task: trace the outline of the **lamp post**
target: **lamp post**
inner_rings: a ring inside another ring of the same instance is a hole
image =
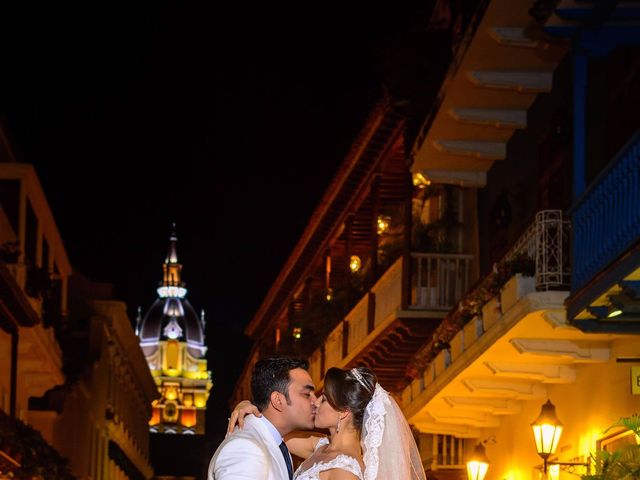
[[[474,448],[473,454],[466,464],[468,480],[484,480],[490,463],[486,455],[486,451],[484,446],[482,443],[478,443]]]
[[[533,431],[538,455],[543,458],[544,464],[544,473],[547,474],[547,464],[549,456],[555,453],[557,448],[560,437],[562,433],[563,427],[556,414],[555,407],[549,399],[543,406],[539,416],[531,425]]]
[[[557,417],[555,407],[548,399],[542,407],[540,414],[531,425],[533,430],[537,453],[543,459],[544,463],[543,470],[545,475],[547,474],[549,465],[567,466],[571,467],[576,466],[586,466],[589,472],[590,463],[572,462],[554,462],[549,461],[549,457],[555,453],[563,430],[563,425]]]

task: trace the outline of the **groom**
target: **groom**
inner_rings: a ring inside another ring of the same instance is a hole
[[[314,426],[315,387],[307,370],[308,362],[284,357],[270,357],[257,362],[252,375],[251,386],[253,401],[262,414],[262,417],[246,416],[243,430],[236,430],[223,441],[214,454],[209,465],[208,480],[292,480],[293,472],[291,457],[282,437],[295,430],[312,430]]]

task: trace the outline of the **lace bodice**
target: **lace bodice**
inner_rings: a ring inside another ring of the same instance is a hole
[[[342,454],[329,461],[325,462],[317,462],[307,469],[301,472],[302,465],[297,469],[294,475],[294,480],[319,480],[319,474],[327,470],[338,468],[354,474],[358,479],[362,480],[363,476],[360,465],[356,459],[347,455]],[[316,452],[322,445],[327,445],[330,441],[326,438],[322,438],[316,445]]]

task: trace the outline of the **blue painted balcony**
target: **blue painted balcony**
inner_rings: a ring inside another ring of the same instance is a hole
[[[610,303],[621,295],[628,299],[627,304],[637,302],[637,278],[640,268],[640,132],[637,132],[592,183],[572,208],[571,212],[573,229],[572,294],[567,303],[569,318],[583,321],[583,325],[595,331],[594,322],[605,320],[611,324],[623,320],[611,314]],[[624,320],[635,320],[627,315]]]

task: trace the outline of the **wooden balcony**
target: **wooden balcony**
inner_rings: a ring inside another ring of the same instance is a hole
[[[331,367],[349,368],[356,365],[368,366],[377,374],[382,385],[391,391],[398,391],[409,382],[406,372],[410,360],[420,347],[430,339],[432,333],[443,317],[456,303],[469,286],[469,275],[472,255],[413,253],[411,257],[411,286],[410,305],[402,309],[402,296],[403,259],[397,260],[333,331],[327,337],[323,343],[310,357],[310,372],[316,383],[321,385],[324,372]]]
[[[593,182],[571,209],[573,232],[572,238],[573,256],[572,292],[567,302],[568,315],[573,324],[584,331],[597,332],[640,332],[640,297],[638,280],[640,276],[640,196],[638,192],[640,181],[640,132],[634,135]],[[614,303],[622,314],[612,315],[611,308]]]

